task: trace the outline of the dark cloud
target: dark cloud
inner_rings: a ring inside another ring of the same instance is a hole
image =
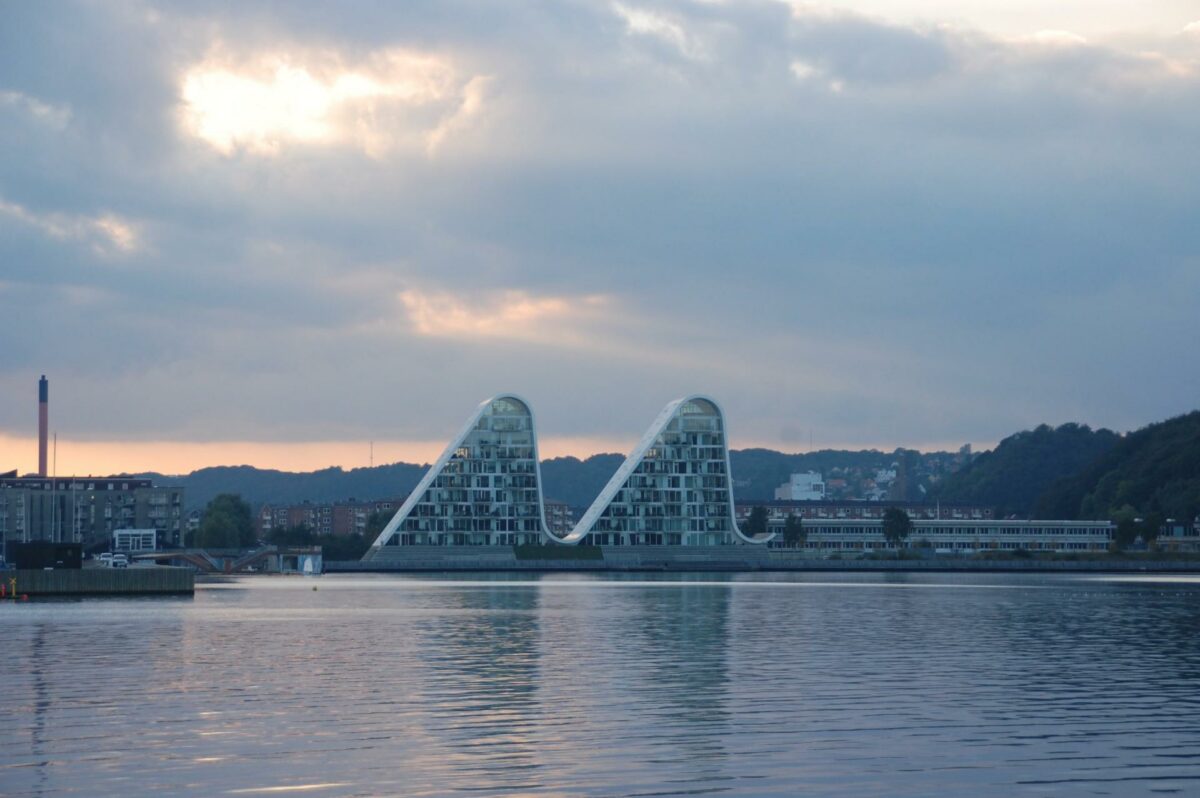
[[[1136,44],[1004,39],[948,26],[908,27],[862,16],[767,3],[543,3],[362,3],[340,8],[294,3],[12,5],[0,31],[0,183],[0,310],[7,324],[0,431],[26,431],[28,382],[43,370],[87,390],[65,390],[57,412],[80,420],[78,435],[200,439],[428,438],[494,390],[518,390],[536,403],[546,435],[632,435],[673,395],[702,389],[726,400],[736,434],[764,443],[784,429],[818,429],[823,440],[860,444],[995,439],[1023,425],[1074,420],[1127,428],[1186,408],[1200,387],[1193,318],[1200,261],[1200,227],[1193,222],[1200,179],[1200,60],[1177,39]],[[390,135],[405,117],[370,105],[332,147],[286,141],[271,156],[243,147],[222,153],[182,127],[181,82],[186,71],[213,57],[246,64],[262,53],[333,54],[350,66],[398,48],[451,62],[456,93],[419,117],[427,127],[448,119],[476,76],[483,101],[436,149],[405,145],[371,153],[361,142]],[[425,302],[458,324],[423,330],[400,292]],[[129,228],[135,244],[123,250],[114,232]]]

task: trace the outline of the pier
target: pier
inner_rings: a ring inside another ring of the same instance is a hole
[[[168,567],[148,568],[103,568],[36,570],[13,570],[0,572],[4,599],[25,597],[58,596],[192,595],[194,591],[194,573],[191,569]]]

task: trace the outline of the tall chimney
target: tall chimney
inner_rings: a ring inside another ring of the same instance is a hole
[[[44,374],[42,375],[39,384],[39,459],[38,474],[42,477],[47,477],[48,413],[48,382]]]

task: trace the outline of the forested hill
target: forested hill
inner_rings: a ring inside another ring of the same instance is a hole
[[[1178,519],[1193,519],[1200,511],[1200,410],[1157,423],[1128,434],[1099,458],[1074,475],[1063,479],[1051,486],[1038,501],[1035,508],[1038,515],[1045,517],[1085,518],[1109,518],[1123,510],[1131,510],[1141,515],[1157,514]]]
[[[1122,436],[1106,429],[1093,430],[1084,425],[1042,426],[1007,437],[993,450],[974,457],[944,452],[826,450],[803,454],[788,454],[766,449],[731,450],[735,496],[740,500],[767,500],[790,473],[813,470],[823,473],[834,497],[833,483],[840,483],[839,490],[859,497],[880,468],[895,470],[900,476],[890,498],[968,503],[994,507],[1003,515],[1051,518],[1103,518],[1122,508],[1180,518],[1193,517],[1200,509],[1200,415],[1198,411]],[[413,489],[425,471],[426,465],[400,463],[348,471],[338,468],[296,473],[242,466],[205,468],[183,476],[142,474],[160,484],[185,487],[187,509],[201,508],[219,493],[237,493],[252,505],[399,498]],[[574,507],[587,507],[622,462],[623,454],[598,454],[582,460],[568,456],[542,462],[543,492],[546,499],[566,502]]]
[[[1039,498],[1056,481],[1076,474],[1118,445],[1121,436],[1107,429],[1092,430],[1087,425],[1065,424],[1056,428],[1042,425],[1033,430],[1019,432],[1002,440],[994,450],[980,454],[970,464],[947,477],[934,490],[932,498],[947,502],[958,502],[993,506],[1001,516],[1015,515],[1026,517],[1034,514]],[[1039,517],[1074,517],[1057,515],[1046,516],[1037,511]]]
[[[625,459],[624,455],[608,453],[594,455],[583,460],[573,457],[562,457],[541,461],[541,472],[544,497],[548,500],[564,502],[573,507],[588,507]]]
[[[311,472],[290,472],[257,468],[245,465],[204,468],[186,475],[170,476],[154,473],[135,475],[152,479],[158,484],[184,487],[187,509],[201,508],[221,492],[239,494],[255,508],[263,504],[297,504],[307,500],[317,503],[351,500],[373,500],[403,497],[415,487],[429,465],[397,463],[388,465],[348,470],[334,467]],[[574,457],[556,458],[542,462],[543,491],[546,498],[566,502],[574,506],[588,506],[624,458],[620,454],[599,454],[581,461]]]
[[[428,466],[403,463],[349,470],[330,468],[312,472],[289,472],[242,466],[211,467],[176,477],[153,473],[135,475],[150,478],[158,484],[184,487],[187,509],[201,508],[219,493],[238,493],[255,508],[264,503],[283,504],[395,498],[404,496],[414,488]],[[774,490],[794,471],[817,470],[828,478],[839,474],[848,478],[873,476],[876,469],[899,466],[911,472],[907,482],[914,494],[908,498],[919,499],[933,476],[944,474],[956,465],[956,456],[945,452],[923,454],[903,449],[895,452],[826,450],[805,454],[788,454],[765,449],[731,450],[731,463],[735,480],[735,495],[740,499],[771,499]],[[580,459],[571,456],[542,461],[543,492],[546,499],[565,502],[574,507],[588,507],[620,465],[625,455],[606,453]]]
[[[305,501],[322,502],[344,501],[350,499],[368,500],[403,497],[416,485],[425,470],[425,466],[405,463],[397,463],[369,468],[346,470],[334,467],[311,472],[289,472],[257,468],[245,465],[204,468],[183,476],[169,476],[153,473],[135,475],[152,479],[158,484],[184,487],[187,510],[201,508],[220,493],[239,494],[254,507],[267,503],[291,504]]]

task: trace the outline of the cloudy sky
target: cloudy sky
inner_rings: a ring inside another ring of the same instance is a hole
[[[481,398],[516,391],[535,406],[544,455],[627,450],[663,404],[682,393],[706,392],[724,403],[734,445],[871,447],[988,445],[1022,427],[1075,420],[1125,430],[1197,407],[1200,388],[1200,5],[1199,0],[866,0],[842,3],[722,2],[435,2],[4,3],[0,19],[0,468],[35,468],[36,377],[48,374],[61,474],[240,463],[297,469],[365,465],[374,439],[375,462],[431,459]]]

